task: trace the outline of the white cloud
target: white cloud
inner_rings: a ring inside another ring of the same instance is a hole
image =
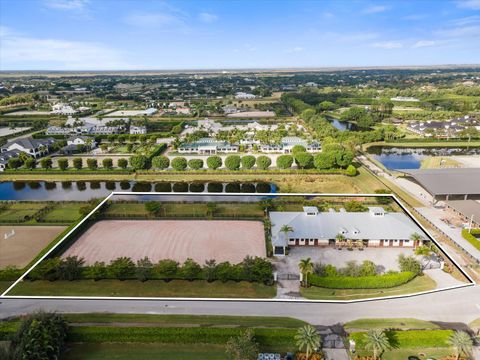
[[[428,15],[426,14],[411,14],[406,16],[405,16],[401,19],[406,20],[417,21],[422,20],[428,17]]]
[[[476,15],[472,15],[474,16],[470,16],[461,18],[454,19],[448,22],[451,24],[457,26],[462,26],[474,24],[479,24],[480,22],[480,16]]]
[[[0,62],[3,67],[10,69],[28,68],[37,69],[81,70],[86,69],[124,69],[131,66],[124,62],[121,52],[117,50],[98,43],[46,38],[35,38],[16,33],[10,29],[6,28],[2,28],[0,32],[0,41],[2,44],[2,50],[0,53]]]
[[[403,47],[402,43],[394,41],[386,41],[384,42],[377,42],[372,44],[371,46],[376,48],[387,49],[392,49],[401,48]]]
[[[438,41],[430,40],[420,40],[416,42],[411,46],[414,48],[418,48],[434,46],[438,44]]]
[[[450,28],[442,29],[435,32],[437,35],[445,37],[461,37],[465,38],[480,37],[480,25],[469,25],[467,26],[462,26]]]
[[[46,0],[44,3],[45,6],[49,8],[54,9],[68,11],[81,11],[85,9],[89,2],[89,0]]]
[[[389,8],[388,6],[380,5],[373,5],[371,6],[370,6],[365,9],[364,9],[363,13],[368,14],[374,14],[384,12],[388,10],[389,10]]]
[[[206,23],[212,23],[219,19],[217,15],[205,12],[203,12],[198,15],[199,20]]]
[[[475,10],[480,10],[480,0],[465,0],[463,1],[459,1],[458,0],[457,5],[459,8]]]
[[[290,49],[287,49],[286,52],[289,53],[296,53],[301,52],[305,49],[302,47],[297,46],[299,47],[294,47]]]

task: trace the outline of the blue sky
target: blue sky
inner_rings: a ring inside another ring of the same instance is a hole
[[[480,64],[480,0],[354,1],[200,1],[56,0],[0,0],[0,70],[32,70],[191,69],[365,66],[424,65],[449,64]]]

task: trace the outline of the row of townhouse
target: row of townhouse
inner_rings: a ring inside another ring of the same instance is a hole
[[[299,145],[303,146],[309,153],[321,152],[321,144],[315,141],[311,142],[297,137],[283,137],[280,144],[275,144],[261,145],[260,141],[251,139],[242,139],[239,144],[248,147],[259,146],[258,151],[265,153],[276,153],[291,154],[294,146]],[[238,144],[231,144],[226,141],[220,141],[213,138],[202,138],[194,142],[186,143],[179,146],[178,151],[180,153],[192,153],[204,155],[222,153],[234,153],[238,152],[240,148]]]
[[[473,117],[467,115],[462,117],[457,118],[446,121],[434,121],[434,120],[410,122],[407,126],[409,130],[425,137],[430,137],[434,136],[439,137],[456,137],[461,132],[470,127],[473,127],[480,131],[480,121]]]

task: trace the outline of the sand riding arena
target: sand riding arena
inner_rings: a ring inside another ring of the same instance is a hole
[[[241,262],[247,255],[265,257],[266,253],[264,229],[263,223],[259,221],[209,220],[104,220],[95,223],[88,229],[63,253],[62,257],[76,256],[84,258],[86,265],[91,265],[98,261],[108,262],[119,257],[129,257],[134,261],[147,257],[153,262],[165,259],[172,259],[181,263],[190,258],[201,264],[210,259],[215,259],[217,263],[227,261],[233,264]]]

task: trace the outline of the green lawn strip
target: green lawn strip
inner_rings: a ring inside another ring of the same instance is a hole
[[[391,288],[383,289],[331,289],[312,286],[305,288],[301,287],[301,295],[308,299],[339,300],[351,300],[376,297],[395,296],[416,293],[435,289],[436,285],[435,281],[426,275],[418,276],[414,279],[406,284]]]
[[[10,285],[13,284],[13,281],[0,281],[0,294],[1,294],[6,290],[7,290]]]
[[[436,348],[450,348],[449,340],[454,332],[453,330],[440,330],[407,330],[403,331],[389,330],[385,332],[393,349],[413,349]],[[350,339],[354,340],[356,344],[356,349],[361,350],[365,350],[366,341],[365,336],[366,332],[354,332],[349,335]]]
[[[31,217],[35,215],[36,213],[47,205],[46,203],[19,202],[13,203],[7,203],[6,208],[0,211],[0,222],[23,222],[26,216]]]
[[[130,343],[68,343],[66,349],[62,355],[62,359],[67,360],[109,360],[113,359],[118,360],[157,359],[182,360],[223,360],[228,359],[223,345],[203,344],[189,344],[189,346],[179,346],[175,344],[139,343],[132,344]]]
[[[62,316],[70,323],[100,323],[104,324],[115,323],[131,323],[154,324],[155,326],[170,325],[198,325],[203,327],[218,326],[266,327],[299,328],[307,323],[297,319],[286,317],[268,317],[246,316],[230,316],[208,315],[180,315],[134,314],[87,313],[89,314],[66,314]]]
[[[360,319],[349,322],[343,325],[346,330],[353,329],[358,330],[383,329],[399,329],[403,330],[422,329],[439,329],[439,326],[431,322],[417,319],[409,318],[380,318],[376,319]]]
[[[477,249],[480,250],[480,240],[476,237],[474,235],[480,234],[480,229],[472,229],[471,234],[468,229],[462,229],[462,237],[465,239]]]
[[[172,344],[211,344],[224,345],[233,336],[243,333],[244,329],[240,328],[219,328],[189,327],[124,327],[104,326],[100,327],[90,326],[83,326],[81,327],[71,327],[68,334],[67,341],[72,342],[104,343],[107,342],[128,342],[153,343],[158,342]],[[257,341],[262,349],[266,350],[287,351],[295,347],[294,343],[294,339],[297,329],[276,328],[252,328],[253,332]]]
[[[396,349],[388,350],[382,353],[381,358],[383,360],[392,360],[407,359],[411,356],[421,359],[441,359],[450,355],[454,354],[454,350],[450,348],[433,348],[423,347],[425,348],[413,349]],[[360,350],[355,353],[359,356],[369,356],[373,358],[373,351]]]
[[[228,281],[224,283],[219,281],[211,282],[200,280],[191,281],[183,280],[174,280],[167,282],[160,280],[150,280],[145,282],[141,282],[137,280],[102,280],[98,281],[88,280],[62,281],[23,281],[10,291],[9,295],[66,296],[128,296],[137,297],[141,296],[150,297],[199,297],[210,298],[214,297],[225,298],[273,298],[277,292],[275,287],[257,283]]]
[[[397,287],[407,283],[414,279],[417,276],[411,272],[402,272],[398,273],[368,276],[361,276],[357,277],[349,276],[319,276],[311,273],[308,277],[308,283],[312,286],[323,287],[333,289],[367,289],[390,288]]]
[[[81,207],[85,206],[85,204],[79,203],[59,203],[50,211],[44,216],[42,220],[47,223],[50,222],[54,223],[59,222],[69,223],[78,220],[81,216],[79,211]]]

